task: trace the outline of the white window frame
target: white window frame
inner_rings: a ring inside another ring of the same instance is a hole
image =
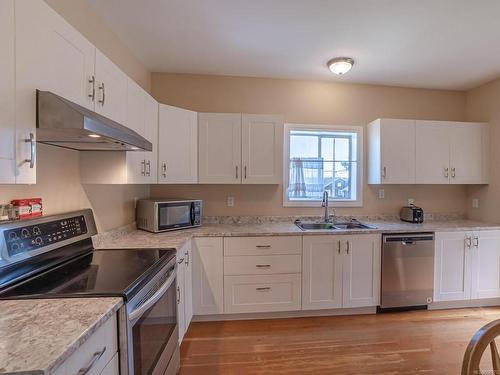
[[[331,199],[328,204],[332,207],[363,207],[363,196],[364,156],[364,137],[363,139],[364,128],[360,126],[326,125],[314,124],[306,124],[286,123],[284,127],[284,159],[283,166],[283,207],[321,207],[321,201],[303,201],[289,200],[287,192],[289,184],[290,152],[290,131],[295,130],[328,131],[340,131],[353,132],[357,133],[357,159],[356,192],[357,200],[337,200]]]

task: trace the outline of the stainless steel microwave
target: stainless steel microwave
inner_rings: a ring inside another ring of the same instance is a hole
[[[189,228],[201,226],[202,204],[202,200],[162,200],[142,199],[137,202],[136,215],[137,228],[152,232],[161,232]]]

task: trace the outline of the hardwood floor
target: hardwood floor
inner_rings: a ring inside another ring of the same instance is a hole
[[[241,321],[192,323],[181,348],[181,375],[236,374],[240,375],[275,374],[460,374],[462,360],[465,349],[474,332],[486,323],[500,318],[500,307],[430,311],[419,311],[368,315]]]

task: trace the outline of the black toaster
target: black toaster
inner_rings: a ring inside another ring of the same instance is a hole
[[[411,206],[406,206],[401,208],[400,213],[400,219],[403,221],[413,223],[422,223],[424,220],[424,214],[423,209],[414,205],[409,205]]]

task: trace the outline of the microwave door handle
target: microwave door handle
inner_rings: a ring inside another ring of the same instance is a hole
[[[194,225],[195,219],[195,205],[193,201],[191,204],[190,210],[192,211],[190,211],[191,217],[191,225]]]
[[[176,266],[171,269],[171,274],[162,286],[146,301],[139,307],[133,311],[129,315],[129,321],[134,321],[139,318],[161,298],[166,292],[175,280],[176,276]]]

